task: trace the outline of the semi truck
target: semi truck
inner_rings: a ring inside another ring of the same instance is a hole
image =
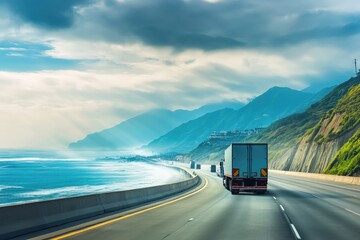
[[[263,194],[267,191],[268,175],[268,145],[265,143],[233,143],[225,150],[224,159],[224,171],[223,184],[225,188],[231,192],[231,194],[237,194],[240,192],[253,192]]]
[[[191,169],[195,169],[195,161],[190,161],[190,167]]]

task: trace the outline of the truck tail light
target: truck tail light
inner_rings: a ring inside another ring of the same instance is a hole
[[[258,186],[267,186],[268,181],[267,180],[267,179],[262,178],[258,178],[257,181]]]
[[[266,168],[262,168],[260,169],[261,177],[267,177],[268,175],[268,169]]]
[[[240,172],[241,171],[237,168],[233,168],[232,173],[233,173],[233,177],[238,177]]]

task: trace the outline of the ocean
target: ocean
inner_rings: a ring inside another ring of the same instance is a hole
[[[61,153],[41,151],[0,151],[0,206],[16,204],[35,201],[52,199],[106,192],[124,190],[147,187],[180,181],[187,179],[185,174],[175,169],[158,163],[158,162],[135,157],[129,158],[115,156],[116,153],[111,153],[110,157],[104,153],[91,154],[93,153],[79,154],[83,156],[71,157],[69,153]]]

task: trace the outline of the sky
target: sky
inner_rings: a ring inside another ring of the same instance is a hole
[[[313,92],[342,82],[354,75],[354,58],[360,58],[360,0],[271,0],[61,0],[0,0],[0,148],[65,148],[71,142],[81,139],[88,134],[107,128],[145,111],[156,108],[177,109],[194,109],[208,103],[236,100],[245,103],[274,86],[282,86],[300,90],[306,89]]]

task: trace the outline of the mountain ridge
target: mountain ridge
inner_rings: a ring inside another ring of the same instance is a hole
[[[230,110],[224,109],[206,114],[201,117],[182,124],[168,133],[149,143],[145,148],[152,151],[163,152],[177,152],[184,153],[193,149],[210,135],[214,131],[245,130],[260,127],[266,127],[274,121],[290,114],[304,110],[314,94],[306,93],[288,88],[280,87],[273,87],[257,97],[239,110]]]
[[[145,144],[176,127],[182,123],[201,116],[210,111],[213,111],[223,107],[232,107],[241,108],[243,104],[236,101],[230,101],[226,102],[214,103],[205,105],[193,110],[186,110],[180,109],[173,111],[166,109],[154,109],[128,119],[112,127],[93,133],[89,134],[82,139],[69,144],[69,148],[74,149],[103,149],[107,150],[133,148],[139,147]]]

